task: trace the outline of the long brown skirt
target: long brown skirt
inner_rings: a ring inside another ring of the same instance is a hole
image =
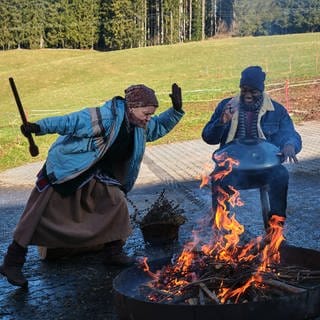
[[[71,196],[63,197],[51,187],[40,193],[36,188],[33,189],[20,220],[17,225],[14,234],[14,240],[22,246],[33,245],[43,246],[49,248],[78,248],[94,246],[117,240],[126,240],[131,233],[131,229],[128,209],[126,200],[123,192],[117,186],[107,186],[94,179],[93,179],[80,189],[79,189]]]

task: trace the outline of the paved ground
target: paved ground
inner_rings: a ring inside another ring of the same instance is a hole
[[[117,268],[107,268],[101,264],[101,253],[47,263],[40,261],[35,247],[31,247],[24,270],[30,284],[28,290],[15,289],[0,276],[0,319],[85,319],[94,315],[94,319],[102,319],[113,320],[117,319],[113,303],[112,280],[121,270]],[[164,248],[152,248],[144,243],[139,228],[135,228],[133,234],[128,240],[126,247],[127,253],[154,257],[167,256],[178,251],[189,238],[194,225],[199,223],[210,209],[210,188],[199,188],[199,177],[202,172],[210,170],[213,147],[207,145],[200,140],[187,141],[187,142],[148,147],[145,156],[135,190],[129,194],[129,199],[137,206],[142,209],[149,206],[164,187],[167,191],[167,196],[178,202],[185,211],[188,221],[180,229],[179,241],[172,246]],[[297,127],[303,138],[304,147],[299,157],[300,162],[296,165],[287,165],[290,173],[287,221],[285,228],[285,234],[288,242],[294,245],[320,250],[320,199],[318,194],[320,190],[320,122],[308,122]],[[19,217],[33,185],[35,173],[40,169],[42,163],[37,163],[0,173],[0,260],[11,240],[12,231]],[[245,227],[247,237],[253,237],[264,233],[257,190],[247,190],[240,193],[245,205],[237,210],[236,217]]]

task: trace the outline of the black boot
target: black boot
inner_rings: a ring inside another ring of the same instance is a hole
[[[2,265],[0,267],[0,273],[6,277],[9,283],[13,285],[23,287],[27,287],[28,283],[22,272],[22,268],[26,260],[27,248],[20,246],[17,242],[13,241],[9,246]]]
[[[119,266],[126,267],[130,266],[134,264],[136,260],[134,258],[127,255],[123,252],[123,247],[124,243],[122,240],[118,240],[108,243],[107,242],[104,246],[105,259],[104,264],[109,265]]]

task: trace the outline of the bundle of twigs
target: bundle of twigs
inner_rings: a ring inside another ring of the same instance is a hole
[[[277,278],[279,280],[298,284],[305,281],[319,281],[320,283],[320,270],[309,270],[309,269],[297,266],[275,266],[274,269],[275,274],[276,272]]]
[[[135,210],[134,217],[133,216],[134,221],[138,223],[142,227],[149,224],[158,223],[165,223],[177,225],[181,225],[186,222],[186,218],[184,214],[184,210],[180,206],[179,204],[172,200],[167,199],[165,194],[166,190],[164,188],[156,200],[151,206],[151,207],[144,210],[139,210],[134,206]]]

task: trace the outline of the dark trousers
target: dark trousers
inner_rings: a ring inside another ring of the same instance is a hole
[[[276,215],[286,217],[287,198],[289,175],[287,170],[284,166],[280,165],[274,167],[257,171],[241,171],[234,168],[228,175],[221,179],[217,178],[218,175],[221,171],[221,169],[215,169],[212,174],[212,205],[213,213],[215,214],[217,207],[217,202],[220,191],[218,187],[222,188],[222,191],[231,196],[234,192],[229,186],[231,186],[237,190],[246,189],[259,188],[264,185],[269,185],[268,192],[270,204],[269,218],[272,215]]]

